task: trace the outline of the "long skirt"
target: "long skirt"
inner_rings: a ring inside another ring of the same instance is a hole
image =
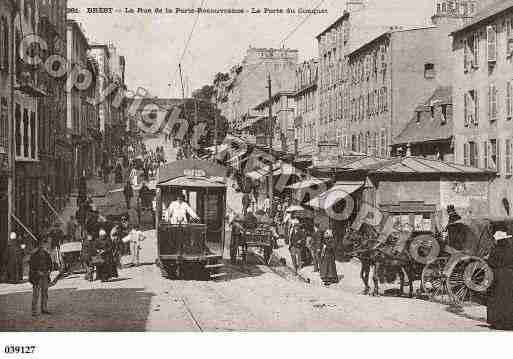
[[[494,271],[494,283],[488,300],[487,311],[487,321],[489,325],[497,329],[513,330],[513,268],[501,268]]]
[[[325,251],[324,255],[321,259],[320,266],[320,275],[321,279],[325,284],[329,284],[338,283],[339,279],[338,278],[335,259],[335,251],[330,249]]]

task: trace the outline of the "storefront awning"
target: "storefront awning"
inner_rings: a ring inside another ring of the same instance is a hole
[[[326,178],[311,178],[313,179],[309,179],[299,182],[298,182],[286,187],[286,188],[294,190],[298,190],[303,189],[314,186],[316,186],[329,182],[330,180]]]
[[[265,166],[265,167],[253,170],[253,171],[245,173],[244,175],[254,180],[258,180],[262,178],[263,177],[268,176],[270,170],[268,166]],[[274,165],[273,163],[273,174],[275,173],[274,172],[280,169],[280,165],[275,163]]]
[[[324,210],[326,210],[330,208],[339,201],[345,198],[355,192],[363,186],[364,182],[358,181],[354,182],[348,181],[350,182],[336,182],[332,188],[309,201],[307,205],[313,208]]]
[[[300,174],[300,170],[297,169],[293,166],[287,163],[283,163],[279,168],[274,170],[273,174],[274,176],[285,175],[289,175]]]

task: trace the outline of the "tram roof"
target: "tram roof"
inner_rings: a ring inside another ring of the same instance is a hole
[[[228,168],[211,161],[186,159],[172,162],[166,164],[160,168],[157,181],[157,185],[171,185],[169,181],[180,178],[196,179],[201,179],[207,182],[209,186],[220,185],[220,183],[215,181],[209,180],[213,178],[227,178]]]

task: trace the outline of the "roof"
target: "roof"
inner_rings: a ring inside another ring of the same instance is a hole
[[[359,189],[364,185],[364,181],[345,181],[343,182],[337,182],[328,190],[315,197],[307,203],[308,206],[321,209],[326,210],[330,208],[339,201],[345,198],[353,193]]]
[[[207,178],[210,177],[226,177],[227,172],[227,168],[211,161],[198,160],[194,160],[186,159],[188,160],[183,160],[171,162],[166,164],[162,167],[159,170],[157,181],[158,184],[161,184],[173,179],[186,176],[184,171],[196,169],[204,171]]]
[[[383,32],[377,34],[370,39],[359,44],[357,46],[350,50],[349,56],[351,57],[356,55],[362,51],[369,46],[383,38],[397,32],[415,31],[420,30],[432,29],[436,29],[438,26],[431,25],[427,26],[423,25],[414,25],[410,26],[402,25],[390,27],[386,30],[382,31]]]
[[[271,100],[272,102],[276,102],[281,96],[285,96],[292,97],[295,95],[295,91],[280,91],[272,95]],[[266,100],[256,105],[253,109],[256,110],[263,108],[262,109],[267,107],[270,100],[268,99],[266,99]]]
[[[471,21],[455,31],[450,35],[454,35],[463,31],[467,30],[484,22],[488,20],[492,17],[496,16],[505,11],[510,10],[513,6],[513,0],[498,0],[486,7],[476,13]]]
[[[336,27],[343,22],[343,21],[348,19],[350,15],[350,13],[346,10],[344,10],[343,14],[334,22],[331,24],[324,30],[316,36],[316,39],[318,39],[323,35],[328,32],[332,29]]]
[[[420,121],[417,121],[417,116],[415,115],[396,138],[393,144],[398,144],[415,143],[450,139],[453,135],[453,119],[452,112],[448,111],[444,123],[441,114],[433,118],[430,116],[420,116]],[[417,107],[415,111],[429,111],[432,105],[452,104],[452,87],[438,87],[430,98],[423,104]]]
[[[85,43],[87,48],[91,48],[91,47],[82,27],[79,24],[79,23],[74,20],[70,19],[68,19],[67,21],[66,19],[66,24],[72,27],[74,27],[77,32],[82,39]]]
[[[215,187],[219,188],[226,187],[226,184],[220,181],[203,177],[187,177],[183,176],[185,177],[180,177],[176,178],[163,182],[159,183],[159,185],[164,186],[169,186],[190,187],[195,187],[210,188]]]
[[[313,186],[317,186],[321,185],[330,181],[330,179],[326,178],[313,178],[298,182],[291,185],[287,186],[287,188],[295,190],[300,189],[308,188]]]
[[[367,170],[371,173],[378,174],[484,174],[482,175],[495,173],[492,171],[478,168],[431,159],[408,156],[389,160],[379,164],[375,164],[368,167],[362,167],[363,170]]]

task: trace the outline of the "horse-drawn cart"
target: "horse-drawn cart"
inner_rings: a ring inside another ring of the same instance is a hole
[[[472,218],[467,220],[460,220],[448,225],[446,239],[440,240],[440,255],[428,262],[422,271],[422,290],[432,299],[444,302],[449,302],[461,305],[470,302],[481,299],[485,296],[493,281],[493,272],[486,262],[494,244],[493,234],[498,230],[513,234],[513,218]]]
[[[265,264],[269,264],[270,258],[272,253],[274,240],[273,237],[272,225],[268,222],[263,222],[249,223],[242,221],[241,222],[243,228],[238,244],[238,254],[243,259],[243,263],[247,263],[248,248],[255,248],[262,252]]]
[[[79,241],[75,242],[69,242],[61,244],[60,251],[65,272],[71,273],[77,271],[82,271],[83,269],[81,259],[82,246],[82,242]]]

